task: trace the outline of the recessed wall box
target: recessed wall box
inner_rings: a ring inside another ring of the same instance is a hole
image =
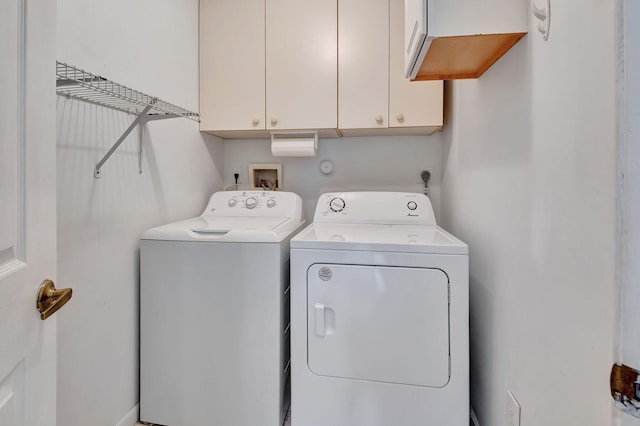
[[[251,189],[274,190],[282,190],[282,164],[249,164],[249,182]]]
[[[405,76],[412,80],[444,80],[478,78],[495,62],[526,34],[528,10],[522,3],[509,0],[405,0]]]

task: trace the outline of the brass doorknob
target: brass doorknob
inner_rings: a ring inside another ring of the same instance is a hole
[[[40,313],[41,320],[45,320],[52,315],[71,299],[72,295],[72,289],[70,288],[56,290],[53,280],[45,279],[39,289],[37,299],[37,308]]]

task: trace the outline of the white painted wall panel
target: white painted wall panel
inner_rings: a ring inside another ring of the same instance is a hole
[[[450,124],[444,133],[441,223],[470,246],[472,402],[482,426],[506,425],[506,389],[511,389],[522,406],[522,424],[531,426],[564,425],[602,426],[611,423],[611,402],[607,378],[612,361],[615,230],[615,90],[614,2],[569,0],[552,2],[553,18],[550,38],[546,43],[535,29],[536,19],[529,17],[529,34],[478,80],[458,81],[450,85]],[[529,1],[501,1],[527,8]],[[599,30],[594,32],[592,22],[598,22]]]
[[[283,167],[283,190],[295,192],[303,198],[304,213],[308,221],[312,219],[318,197],[324,192],[369,190],[390,191],[423,192],[423,185],[419,174],[423,170],[429,170],[431,174],[430,189],[437,220],[440,195],[441,151],[441,133],[428,136],[367,137],[346,137],[338,139],[320,139],[317,156],[309,158],[273,157],[270,150],[270,140],[228,140],[224,142],[225,183],[229,185],[234,182],[231,170],[238,168],[240,172],[240,188],[247,188],[248,163],[281,163]],[[319,169],[320,162],[326,159],[332,160],[335,172],[330,176],[322,175]]]
[[[57,97],[57,129],[59,268],[58,281],[74,289],[74,298],[58,315],[58,424],[66,426],[111,426],[124,419],[138,400],[138,239],[143,231],[153,226],[199,214],[211,193],[221,188],[222,159],[221,142],[198,131],[198,123],[183,119],[149,122],[144,133],[145,151],[142,176],[137,173],[138,132],[134,131],[103,168],[102,178],[96,181],[92,176],[93,167],[131,122],[133,116],[89,104]],[[58,5],[58,59],[192,110],[198,110],[198,1],[145,0],[135,1],[59,0]]]
[[[3,6],[3,12],[0,18],[0,27],[2,31],[2,36],[0,42],[0,55],[3,59],[3,77],[0,81],[0,91],[5,101],[0,103],[0,194],[4,194],[0,206],[0,268],[8,261],[14,260],[16,255],[15,248],[17,237],[16,233],[18,208],[18,138],[19,120],[18,111],[20,105],[18,95],[18,80],[19,60],[20,56],[18,50],[19,42],[18,38],[20,30],[19,25],[19,3],[15,1],[8,1]]]
[[[503,0],[429,0],[432,15],[429,20],[430,27],[428,31],[430,35],[445,36],[503,33],[526,31],[528,13],[530,9],[530,1],[514,0],[509,1]],[[541,5],[543,0],[537,0]],[[528,31],[535,31],[535,27]]]

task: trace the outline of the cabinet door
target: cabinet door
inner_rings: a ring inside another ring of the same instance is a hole
[[[337,128],[337,0],[268,0],[266,6],[266,70],[267,128],[272,130],[285,129],[304,129]]]
[[[389,111],[389,127],[432,127],[434,131],[441,128],[443,124],[443,81],[429,81],[411,82],[405,78],[404,67],[404,0],[390,0],[390,56],[389,79],[390,94]]]
[[[339,84],[338,95],[339,129],[388,128],[389,76],[389,0],[339,0],[338,27],[338,66]]]
[[[200,99],[201,131],[229,130],[265,130],[265,0],[200,0]]]

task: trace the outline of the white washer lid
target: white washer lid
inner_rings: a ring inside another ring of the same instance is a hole
[[[287,217],[235,217],[213,216],[202,216],[173,223],[150,229],[143,234],[142,239],[153,240],[184,241],[244,242],[280,242],[304,223]]]
[[[321,223],[312,223],[291,240],[291,249],[317,249],[340,250],[378,251],[438,254],[451,254],[468,255],[468,249],[467,245],[440,227],[434,226],[388,225],[359,224]]]
[[[272,230],[289,220],[289,218],[273,217],[255,217],[251,218],[243,217],[230,217],[208,216],[202,216],[200,221],[191,228],[191,231],[198,233],[217,233],[243,230],[248,231],[253,230],[257,231]]]

